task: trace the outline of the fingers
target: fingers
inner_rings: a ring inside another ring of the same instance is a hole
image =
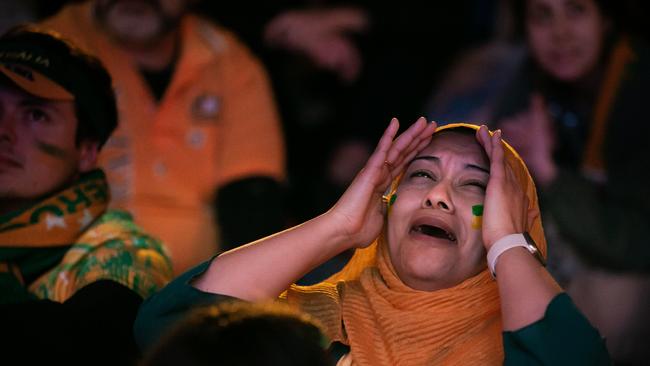
[[[490,178],[504,178],[505,167],[504,158],[504,149],[502,141],[502,134],[501,130],[494,131],[491,135],[486,126],[482,125],[476,133],[476,137],[485,150],[490,162]]]
[[[490,156],[490,176],[492,180],[492,178],[501,179],[505,178],[505,169],[504,154],[503,145],[501,141],[501,130],[496,130],[490,138],[489,144],[491,145],[491,154],[487,154]]]
[[[429,145],[431,141],[432,135],[435,131],[437,126],[435,122],[430,122],[426,127],[421,133],[419,139],[413,141],[409,147],[407,148],[402,156],[402,161],[399,163],[407,164],[411,161],[414,156],[425,148]]]
[[[397,161],[399,155],[405,151],[417,136],[426,126],[426,119],[421,117],[405,131],[397,137],[390,148],[387,155],[386,160],[393,162]]]
[[[396,165],[400,163],[408,155],[420,145],[422,141],[429,141],[437,126],[435,122],[428,123],[424,117],[420,117],[419,119],[397,138],[388,154],[387,159]]]
[[[491,164],[491,176],[501,180],[503,189],[510,193],[507,194],[508,199],[514,202],[518,199],[520,204],[513,207],[519,207],[518,217],[522,220],[515,220],[516,227],[514,228],[520,232],[526,230],[528,222],[532,222],[529,209],[529,200],[519,182],[514,170],[507,162],[505,158],[505,145],[501,137],[501,130],[496,130],[493,136],[493,159],[497,164],[493,167]],[[498,134],[498,138],[494,137]]]
[[[393,118],[379,141],[375,150],[369,159],[363,171],[374,172],[368,178],[378,172],[383,172],[381,176],[376,176],[377,182],[389,182],[401,173],[407,163],[413,159],[417,153],[426,147],[430,142],[432,136],[437,126],[435,122],[428,123],[424,117],[421,117],[406,130],[396,138],[395,137],[399,128],[399,123],[397,119]],[[385,176],[383,176],[386,172],[390,173]]]
[[[526,219],[528,218],[530,213],[528,208],[529,206],[529,200],[519,182],[513,169],[504,159],[503,163],[504,171],[505,178],[510,191],[510,196],[513,200],[516,197],[521,197],[522,203],[520,207],[519,217]],[[525,223],[533,221],[522,221],[520,229],[523,230],[527,227]]]
[[[423,139],[417,146],[401,158],[398,164],[394,164],[391,170],[391,177],[395,177],[401,173],[405,169],[406,165],[414,159],[416,155],[430,144],[430,139]]]
[[[381,167],[387,159],[387,154],[393,143],[393,140],[399,128],[399,122],[396,118],[392,118],[390,122],[379,141],[375,150],[371,156],[368,161],[368,166],[377,167]]]
[[[409,145],[398,156],[393,165],[395,168],[395,173],[392,174],[394,176],[400,173],[411,160],[421,151],[428,146],[431,142],[431,137],[436,128],[435,122],[431,122],[422,130],[417,138],[413,139]]]
[[[412,148],[406,149],[409,153],[415,150],[421,150],[425,147],[430,143],[432,136],[435,132],[437,128],[437,123],[434,121],[429,121],[426,125],[425,129],[421,132],[418,138],[419,141],[414,141],[411,145]],[[424,146],[420,146],[423,144],[424,142]]]
[[[491,162],[492,159],[492,150],[491,137],[489,132],[486,126],[485,125],[481,125],[479,129],[478,129],[476,133],[476,137],[479,142],[484,149]]]

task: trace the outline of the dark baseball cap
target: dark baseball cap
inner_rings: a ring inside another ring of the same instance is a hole
[[[33,95],[46,99],[75,102],[79,128],[83,135],[99,142],[103,145],[117,125],[117,109],[110,76],[99,60],[53,31],[45,30],[32,25],[23,25],[12,28],[0,37],[0,72],[20,88]]]

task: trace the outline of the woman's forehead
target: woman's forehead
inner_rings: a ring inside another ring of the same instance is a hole
[[[459,158],[470,161],[487,164],[488,160],[484,150],[473,134],[469,134],[452,131],[445,131],[434,135],[429,145],[419,153],[416,157],[423,156],[436,156],[440,158]]]

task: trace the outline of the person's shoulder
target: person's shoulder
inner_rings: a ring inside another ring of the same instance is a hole
[[[103,279],[113,280],[135,291],[145,297],[166,284],[172,277],[173,272],[170,259],[162,242],[155,237],[148,234],[133,221],[133,217],[127,211],[115,210],[108,210],[95,221],[79,238],[69,251],[70,255],[66,255],[63,261],[69,261],[68,272],[74,272],[79,279],[79,284],[84,285]]]
[[[208,19],[190,13],[184,21],[184,28],[185,40],[191,44],[186,47],[186,52],[192,56],[196,62],[211,70],[222,77],[222,84],[247,84],[252,80],[267,79],[265,66],[260,58],[232,31]]]
[[[247,45],[231,30],[207,18],[194,14],[187,14],[185,21],[193,34],[199,38],[214,54],[245,54],[248,58],[253,56]]]
[[[105,212],[94,221],[84,232],[80,237],[78,242],[91,243],[95,243],[100,244],[107,240],[123,240],[128,241],[128,244],[135,244],[149,246],[159,244],[159,240],[148,234],[138,225],[135,222],[132,215],[128,211],[111,209]],[[131,242],[135,239],[135,243]]]
[[[128,211],[114,209],[110,209],[100,216],[79,238],[78,243],[87,244],[96,247],[106,246],[113,250],[119,249],[136,253],[139,259],[145,258],[150,261],[157,258],[154,262],[169,262],[167,251],[162,241],[156,237],[147,232],[135,222],[132,215]],[[165,263],[158,263],[163,267]]]

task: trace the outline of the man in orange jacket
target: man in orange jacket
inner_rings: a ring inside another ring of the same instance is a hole
[[[267,77],[262,65],[230,32],[188,12],[189,1],[183,0],[96,0],[91,2],[70,4],[53,17],[44,21],[43,25],[59,32],[85,47],[105,63],[114,81],[119,109],[119,127],[104,149],[99,161],[109,177],[114,205],[131,211],[144,229],[158,236],[168,245],[177,274],[214,254],[218,250],[236,246],[278,230],[284,224],[281,212],[282,183],[285,175],[283,134]]]

